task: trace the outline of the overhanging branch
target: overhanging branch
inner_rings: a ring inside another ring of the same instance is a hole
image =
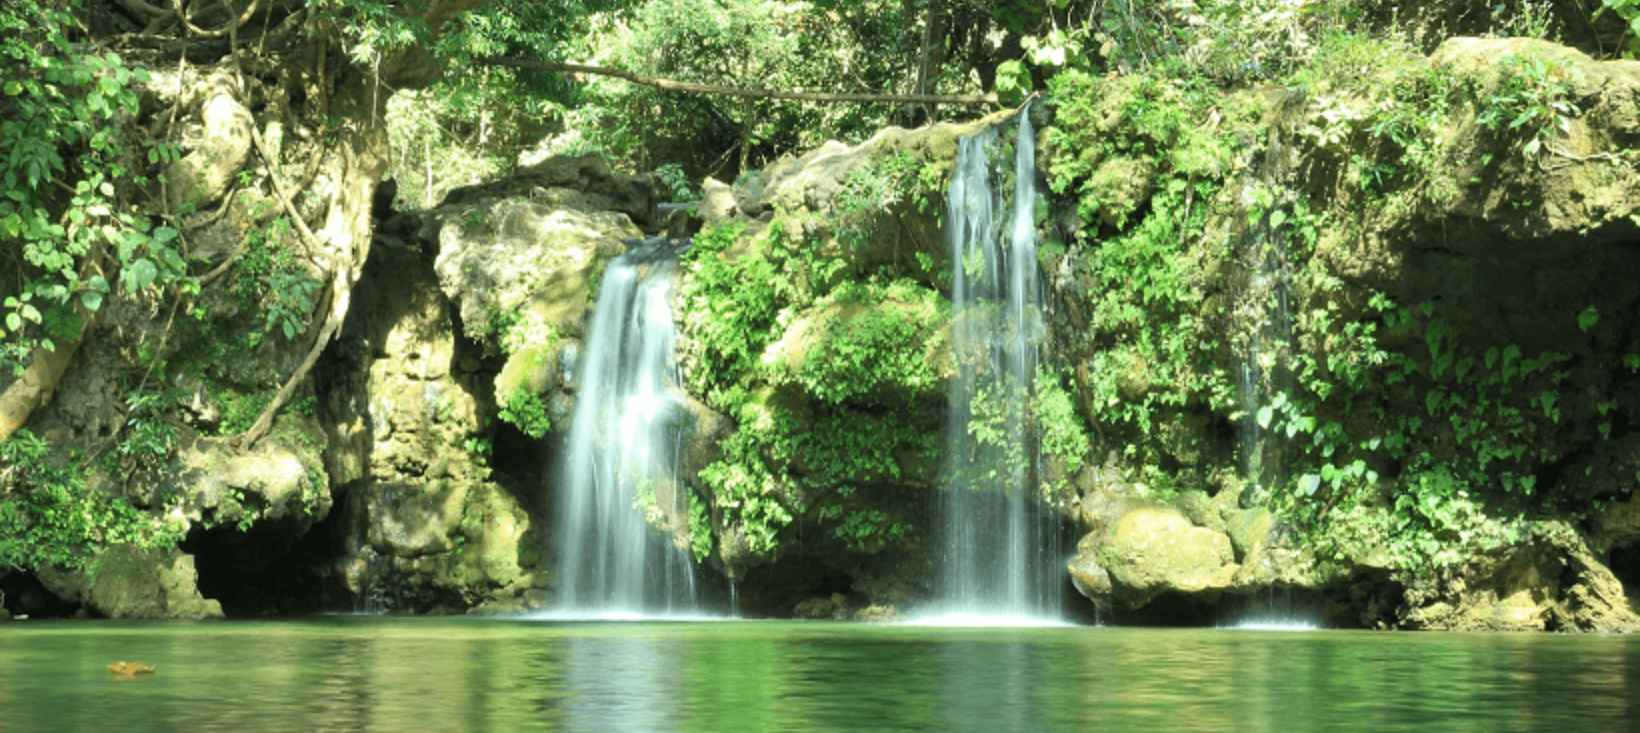
[[[484,65],[566,73],[580,73],[618,78],[633,83],[668,91],[749,98],[834,103],[940,104],[978,106],[995,106],[1001,104],[995,95],[959,95],[836,93],[793,90],[755,89],[689,82],[644,76],[621,69],[580,64],[499,57],[491,57],[478,61]]]

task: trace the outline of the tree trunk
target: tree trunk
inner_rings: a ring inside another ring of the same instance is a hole
[[[37,350],[24,374],[0,393],[0,442],[4,441],[25,424],[34,412],[49,401],[63,375],[69,366],[80,345],[80,339],[65,343],[59,343],[53,351]]]

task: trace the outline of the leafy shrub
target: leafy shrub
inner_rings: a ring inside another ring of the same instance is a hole
[[[127,543],[144,548],[170,548],[182,539],[180,529],[138,509],[124,499],[88,489],[79,463],[55,454],[45,440],[26,430],[20,430],[0,445],[0,565],[28,569],[53,566],[75,569],[82,567],[108,545]]]
[[[539,395],[520,387],[505,397],[500,406],[499,416],[501,420],[513,425],[531,438],[539,439],[545,436],[551,429],[551,421],[544,403]]]

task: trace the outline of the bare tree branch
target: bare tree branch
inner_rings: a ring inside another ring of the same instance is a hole
[[[620,69],[579,64],[499,57],[481,59],[480,64],[534,70],[588,74],[618,78],[633,83],[669,91],[761,99],[773,99],[833,103],[851,103],[944,104],[978,106],[995,106],[1000,104],[996,95],[960,95],[835,93],[798,90],[755,89],[689,82],[644,76]]]

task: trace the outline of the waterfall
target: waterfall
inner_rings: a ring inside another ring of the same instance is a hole
[[[950,189],[947,222],[953,255],[953,347],[958,359],[958,374],[950,387],[941,594],[942,613],[960,616],[1039,617],[1056,615],[1059,603],[1057,532],[1036,513],[1037,461],[1033,431],[1028,429],[1029,402],[1043,337],[1042,294],[1037,265],[1035,138],[1028,112],[1019,114],[1013,162],[1011,203],[1003,198],[1008,170],[991,170],[991,151],[1001,143],[995,128],[961,140]]]
[[[1270,487],[1281,484],[1286,478],[1283,472],[1284,441],[1276,434],[1265,435],[1274,417],[1275,396],[1291,388],[1294,379],[1286,364],[1295,348],[1290,305],[1290,269],[1287,263],[1287,233],[1266,214],[1248,228],[1240,251],[1247,277],[1244,296],[1237,305],[1237,381],[1242,417],[1237,427],[1242,477],[1246,485],[1241,497],[1242,507],[1265,503]],[[1270,153],[1265,159],[1263,180],[1275,180],[1278,154]],[[1260,196],[1255,192],[1248,193],[1244,205],[1256,205]],[[1282,203],[1271,197],[1268,202]]]
[[[687,515],[687,500],[676,466],[683,426],[671,301],[676,272],[676,248],[669,240],[652,240],[637,245],[607,266],[576,374],[577,398],[558,490],[558,593],[560,610],[577,615],[633,615],[686,612],[695,609],[693,565],[678,541],[654,529],[645,517],[646,511],[677,526]],[[687,537],[687,525],[672,527],[672,534]]]

